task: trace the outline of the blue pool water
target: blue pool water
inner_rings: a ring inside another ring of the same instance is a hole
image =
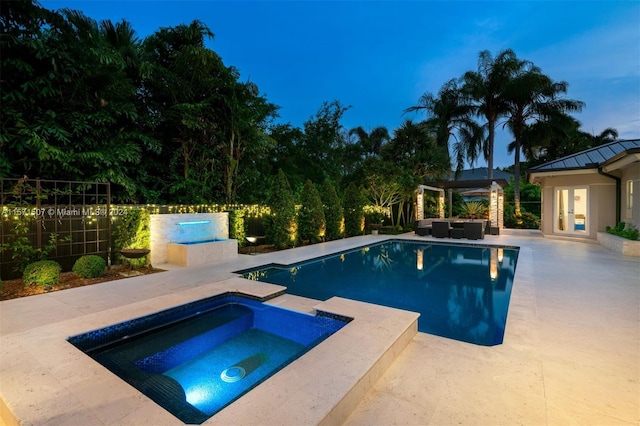
[[[199,301],[69,338],[70,342],[163,407],[185,423],[199,424],[300,356],[345,325],[348,320],[321,313],[314,316],[266,305],[254,300],[233,295],[227,295]]]
[[[513,279],[519,250],[515,247],[500,247],[469,245],[455,245],[402,240],[392,241],[370,245],[339,254],[291,265],[271,265],[247,271],[239,271],[247,278],[287,286],[287,293],[322,300],[337,296],[413,311],[421,314],[418,323],[419,331],[486,346],[501,344],[503,340]]]

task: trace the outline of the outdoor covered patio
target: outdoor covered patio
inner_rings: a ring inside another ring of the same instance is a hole
[[[484,197],[489,201],[488,215],[487,219],[477,218],[484,223],[483,233],[497,235],[504,226],[504,187],[508,185],[507,181],[502,179],[486,180],[448,181],[438,181],[430,182],[424,185],[419,185],[417,190],[416,203],[415,231],[417,235],[432,235],[435,222],[439,223],[435,228],[447,227],[447,232],[441,231],[437,232],[437,237],[467,238],[471,235],[473,239],[483,239],[479,235],[477,230],[466,232],[452,231],[452,229],[470,228],[472,227],[463,223],[473,221],[452,217],[452,189],[464,190],[460,193]],[[424,205],[424,197],[425,191],[433,191],[438,193],[437,218],[425,218]],[[449,213],[445,219],[445,190],[447,190],[449,198]],[[443,222],[449,222],[445,226]]]

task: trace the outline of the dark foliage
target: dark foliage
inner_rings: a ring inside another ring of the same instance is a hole
[[[300,201],[300,208],[298,212],[298,233],[300,241],[308,241],[312,243],[316,243],[322,241],[325,235],[326,227],[326,223],[323,205],[318,191],[313,183],[308,179],[304,186]]]
[[[272,184],[268,204],[271,210],[271,215],[265,218],[266,226],[266,238],[267,242],[281,249],[293,246],[297,238],[296,234],[297,230],[296,215],[294,199],[287,178],[281,169]]]
[[[364,228],[364,213],[363,208],[365,200],[360,189],[355,184],[351,183],[347,188],[345,193],[344,204],[345,236],[349,237],[363,234]]]

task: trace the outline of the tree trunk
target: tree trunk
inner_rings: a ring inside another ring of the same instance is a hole
[[[514,169],[514,196],[515,216],[521,216],[520,195],[520,139],[517,135],[515,138],[515,146]]]
[[[495,126],[495,120],[492,119],[488,124],[489,128],[488,127],[487,151],[488,179],[491,180],[493,179],[493,164],[494,148]]]

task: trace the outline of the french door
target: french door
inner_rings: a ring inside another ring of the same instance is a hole
[[[578,234],[588,234],[588,187],[565,187],[563,188],[556,188],[555,195],[554,231],[559,233]]]

